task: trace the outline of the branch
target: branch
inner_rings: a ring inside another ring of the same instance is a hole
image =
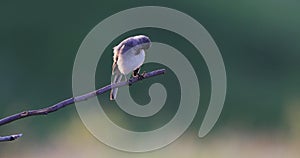
[[[4,136],[0,136],[0,142],[8,141],[12,141],[17,139],[23,135],[21,134],[14,134],[16,135]]]
[[[159,75],[163,74],[165,73],[165,69],[159,69],[144,74],[142,78],[138,77],[134,77],[126,81],[108,85],[97,90],[84,94],[80,96],[73,97],[60,102],[49,107],[43,108],[41,109],[24,111],[10,116],[4,118],[0,120],[0,126],[22,118],[38,115],[46,115],[50,113],[54,112],[58,110],[76,102],[80,102],[104,93],[111,90],[111,89],[133,84],[143,79],[145,79]],[[10,140],[15,140],[10,136],[5,136],[12,139],[7,139]],[[0,141],[5,138],[6,137],[0,137]],[[19,136],[14,139],[21,137]]]

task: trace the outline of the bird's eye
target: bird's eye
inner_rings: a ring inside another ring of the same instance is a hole
[[[140,39],[141,43],[150,43],[150,40],[147,38],[145,37]]]

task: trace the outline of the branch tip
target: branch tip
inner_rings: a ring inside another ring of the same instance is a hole
[[[23,135],[21,132],[20,134],[16,134],[8,136],[0,136],[0,142],[11,141],[15,140],[19,138]]]

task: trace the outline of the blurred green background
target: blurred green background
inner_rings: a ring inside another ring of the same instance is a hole
[[[197,133],[206,110],[210,95],[210,80],[207,68],[202,58],[190,43],[175,33],[165,30],[150,28],[133,30],[122,35],[116,39],[112,39],[111,45],[105,50],[103,58],[99,61],[96,78],[96,88],[110,83],[112,48],[126,37],[137,34],[146,34],[154,41],[165,43],[175,47],[185,55],[197,70],[197,74],[201,88],[201,100],[197,115],[187,132],[175,142],[165,148],[152,152],[136,154],[115,150],[103,144],[91,135],[81,122],[74,106],[68,107],[47,116],[39,116],[23,119],[0,127],[0,135],[6,135],[16,133],[24,133],[23,137],[14,142],[0,143],[0,158],[23,157],[154,157],[287,157],[297,157],[297,153],[300,146],[300,126],[298,122],[300,118],[300,66],[299,62],[300,58],[300,1],[294,0],[281,1],[277,0],[271,0],[261,1],[257,0],[247,1],[234,0],[228,1],[206,0],[166,1],[162,2],[141,0],[121,1],[112,0],[104,2],[98,1],[47,1],[29,0],[25,1],[1,0],[0,5],[0,118],[28,109],[35,109],[45,107],[72,96],[72,70],[77,51],[82,41],[92,28],[104,19],[120,11],[133,7],[151,5],[163,6],[173,8],[183,12],[191,16],[203,25],[215,40],[222,54],[227,73],[228,85],[226,100],[223,111],[214,129],[204,139],[197,138]],[[169,74],[138,83],[130,88],[134,99],[141,104],[149,103],[149,98],[139,99],[147,95],[147,88],[151,83],[158,82],[165,84],[170,95],[166,105],[158,114],[146,119],[136,118],[127,115],[114,104],[108,101],[108,94],[98,97],[104,106],[112,121],[125,128],[138,131],[145,131],[160,127],[170,120],[178,108],[176,96],[180,95],[177,80],[167,82],[166,79],[175,78],[171,70]],[[147,71],[164,66],[157,65],[146,65],[142,68]]]

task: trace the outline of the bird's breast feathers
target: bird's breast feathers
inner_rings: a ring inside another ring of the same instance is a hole
[[[139,50],[141,52],[137,53],[136,50],[132,49],[133,50],[130,50],[125,53],[121,53],[119,54],[117,63],[119,71],[123,74],[128,74],[134,70],[140,67],[143,63],[145,59],[145,53],[143,49]]]

